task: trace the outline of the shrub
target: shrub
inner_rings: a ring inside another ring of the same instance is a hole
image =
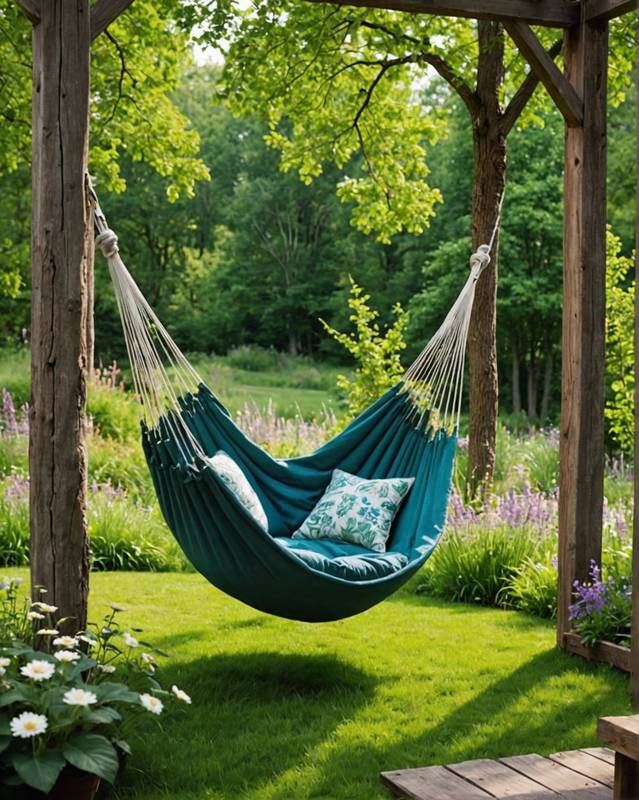
[[[324,320],[320,320],[328,333],[340,344],[344,347],[357,364],[353,379],[343,375],[338,375],[338,388],[346,394],[349,414],[354,417],[396,384],[404,372],[400,359],[400,353],[406,346],[404,335],[408,320],[408,315],[398,303],[394,307],[395,322],[382,333],[376,321],[380,313],[368,307],[369,296],[351,279],[351,291],[348,303],[351,313],[350,319],[356,328],[353,333],[342,333],[329,326]]]
[[[123,492],[108,486],[93,487],[90,498],[88,514],[92,569],[97,571],[114,570],[164,571],[179,571],[186,567],[186,561],[157,510],[145,507],[132,501]]]
[[[229,366],[239,369],[254,372],[259,372],[277,370],[281,367],[282,356],[275,349],[267,349],[254,345],[243,345],[230,350],[225,357],[225,363]]]
[[[116,388],[112,388],[106,384],[94,383],[89,386],[88,399],[88,414],[92,420],[94,431],[103,437],[108,438],[121,442],[130,443],[139,439],[140,435],[140,416],[139,405],[134,396]]]
[[[148,503],[152,502],[154,491],[140,442],[126,443],[115,440],[104,439],[95,434],[90,437],[88,442],[89,456],[89,481],[100,485],[109,484],[124,489],[133,499]]]
[[[517,609],[536,616],[554,618],[557,610],[557,588],[558,576],[555,558],[547,555],[541,560],[536,560],[528,556],[520,566],[516,568],[504,590],[503,597],[506,603]]]
[[[526,529],[512,530],[505,526],[465,537],[454,531],[448,534],[427,563],[424,572],[425,582],[417,588],[418,592],[428,592],[440,597],[454,601],[471,602],[487,605],[505,605],[509,603],[508,587],[517,570],[527,558],[533,558],[537,553],[539,545]]]
[[[546,431],[542,430],[529,440],[525,457],[528,479],[532,487],[541,492],[550,494],[556,490],[559,482],[559,436],[558,431],[552,429]]]

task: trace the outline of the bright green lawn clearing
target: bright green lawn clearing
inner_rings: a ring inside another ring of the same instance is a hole
[[[257,613],[218,592],[197,575],[108,573],[92,575],[92,616],[97,619],[109,600],[124,603],[130,611],[122,618],[145,627],[144,636],[172,654],[161,672],[163,683],[176,683],[193,695],[193,706],[170,710],[162,720],[162,730],[150,723],[146,737],[137,743],[117,796],[123,800],[305,800],[381,800],[389,796],[376,779],[380,770],[530,752],[546,753],[596,744],[595,721],[600,714],[628,713],[626,677],[604,666],[594,666],[555,651],[553,626],[518,613],[442,603],[402,592],[379,607],[351,620],[315,626],[276,619]]]

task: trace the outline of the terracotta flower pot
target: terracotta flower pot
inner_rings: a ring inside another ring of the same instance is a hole
[[[67,765],[62,771],[52,791],[47,796],[40,792],[32,792],[33,800],[46,797],[52,800],[93,800],[100,784],[100,778],[96,775],[79,770],[74,767]]]

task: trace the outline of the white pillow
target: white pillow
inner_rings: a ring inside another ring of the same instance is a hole
[[[226,486],[236,497],[241,504],[262,528],[268,532],[268,519],[259,498],[239,466],[224,450],[218,450],[213,457],[207,459],[209,464]]]

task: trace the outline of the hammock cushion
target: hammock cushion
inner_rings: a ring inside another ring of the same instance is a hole
[[[238,500],[264,529],[268,531],[268,520],[265,512],[256,493],[240,468],[232,458],[222,450],[218,450],[213,457],[208,460],[210,465],[228,489],[236,496]]]
[[[313,569],[351,581],[364,581],[384,577],[398,571],[408,564],[408,556],[397,552],[376,552],[354,544],[327,539],[299,540],[278,536],[275,541],[289,552],[293,554]]]
[[[293,533],[292,539],[320,539],[325,538],[357,544],[369,550],[384,553],[394,517],[414,482],[414,478],[365,479],[335,468],[325,492],[299,529]]]

